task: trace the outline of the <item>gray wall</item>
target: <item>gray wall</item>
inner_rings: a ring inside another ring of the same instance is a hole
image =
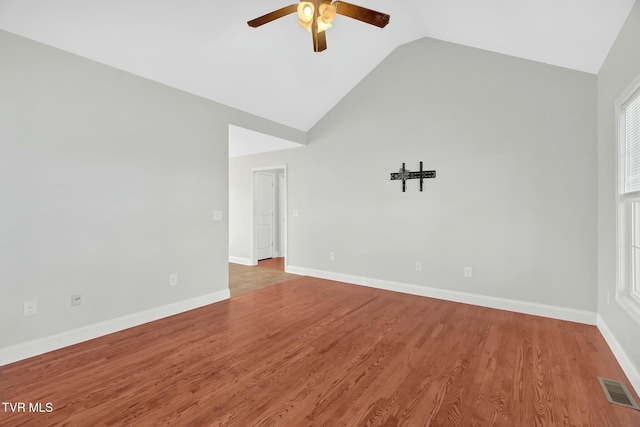
[[[636,370],[640,370],[640,326],[620,306],[615,300],[616,286],[616,233],[617,228],[616,211],[617,191],[616,158],[617,152],[616,148],[615,102],[640,73],[640,3],[636,3],[609,54],[598,76],[598,294],[598,312],[635,366]]]
[[[230,159],[231,209],[237,224],[250,225],[251,168],[288,163],[289,215],[288,265],[591,311],[596,312],[596,157],[597,81],[596,76],[439,41],[424,39],[399,47],[311,130],[305,148]],[[416,170],[421,159],[427,169],[437,169],[437,179],[426,181],[424,193],[418,191],[418,181],[409,181],[407,193],[401,193],[401,183],[388,178],[405,161],[409,169]],[[250,257],[250,235],[231,249],[231,256]],[[464,266],[474,267],[474,278],[463,278]],[[423,262],[423,272],[415,271],[415,262]],[[336,251],[336,262],[329,261],[329,251]],[[301,211],[297,219],[291,215],[293,209]]]
[[[303,133],[28,40],[0,30],[0,286],[0,349],[79,327],[228,289],[228,123],[232,123],[303,143],[307,136]],[[38,315],[23,317],[23,301],[31,299],[38,300]],[[82,293],[82,307],[71,308],[71,294]],[[169,274],[179,274],[178,287],[169,287]],[[224,211],[224,221],[212,222],[214,210]]]

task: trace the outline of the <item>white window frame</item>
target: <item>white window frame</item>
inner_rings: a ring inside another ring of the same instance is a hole
[[[624,110],[627,104],[633,99],[640,96],[640,75],[630,86],[617,101],[615,105],[617,155],[617,195],[616,199],[617,213],[617,258],[618,266],[616,300],[640,325],[640,284],[634,289],[634,283],[640,283],[640,263],[634,265],[633,259],[632,236],[634,232],[633,226],[640,227],[640,223],[634,224],[632,217],[635,202],[635,208],[640,209],[640,191],[625,193],[626,128],[626,124]],[[634,244],[640,248],[640,240]],[[639,280],[635,280],[635,275]]]

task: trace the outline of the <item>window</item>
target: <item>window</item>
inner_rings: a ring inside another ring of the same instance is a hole
[[[628,92],[629,94],[618,103],[619,135],[618,139],[619,155],[619,204],[618,208],[619,216],[619,273],[617,299],[630,314],[640,323],[640,88],[637,84],[634,90]]]

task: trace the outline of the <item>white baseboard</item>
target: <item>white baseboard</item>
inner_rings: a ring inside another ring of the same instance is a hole
[[[253,263],[251,259],[247,258],[237,257],[229,255],[229,262],[244,265],[250,266],[254,266],[257,265]]]
[[[614,355],[630,382],[636,393],[640,395],[640,373],[636,368],[619,343],[600,315],[597,315],[597,326],[598,328]]]
[[[294,266],[287,266],[285,272],[337,281],[380,289],[468,304],[551,318],[592,325],[596,325],[596,313],[588,311],[502,298],[481,295],[449,290],[374,279]]]
[[[178,302],[94,324],[88,325],[80,328],[5,348],[0,349],[0,366],[5,365],[95,338],[123,330],[194,309],[231,298],[229,289],[195,298]]]

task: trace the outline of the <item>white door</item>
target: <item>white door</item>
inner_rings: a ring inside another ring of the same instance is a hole
[[[260,260],[273,257],[273,244],[274,238],[273,234],[274,226],[274,177],[272,173],[256,172],[254,175],[254,186],[256,225],[257,249],[257,259]]]
[[[285,256],[286,238],[285,234],[286,224],[285,220],[286,218],[285,211],[286,213],[285,197],[286,199],[285,188],[285,184],[284,173],[279,173],[279,184],[278,188],[279,192],[279,212],[280,228],[279,226],[280,234],[280,256],[283,257]]]

